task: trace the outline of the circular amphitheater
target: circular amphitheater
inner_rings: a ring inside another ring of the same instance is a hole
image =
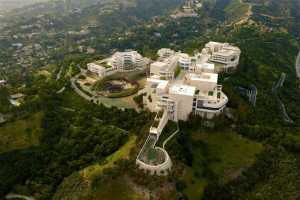
[[[97,89],[99,94],[100,94],[103,96],[110,98],[116,98],[129,96],[134,94],[138,91],[139,87],[139,84],[135,81],[131,81],[125,78],[111,78],[107,77],[109,78],[105,78],[99,82],[96,86]]]

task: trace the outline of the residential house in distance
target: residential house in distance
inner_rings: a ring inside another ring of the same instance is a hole
[[[116,52],[116,53],[112,55],[112,57],[102,60],[87,64],[88,71],[98,75],[100,77],[104,77],[112,74],[116,72],[126,72],[130,71],[141,70],[145,68],[148,63],[148,59],[142,57],[138,52],[134,51],[127,51],[123,52]]]
[[[179,18],[192,17],[198,17],[197,9],[201,8],[202,6],[202,2],[201,4],[199,0],[185,0],[185,2],[183,6],[173,14],[170,16],[175,19]]]

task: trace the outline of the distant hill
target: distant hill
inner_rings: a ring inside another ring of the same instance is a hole
[[[13,9],[20,8],[24,6],[26,6],[37,3],[48,1],[49,0],[0,0],[0,13],[1,13],[13,10]]]

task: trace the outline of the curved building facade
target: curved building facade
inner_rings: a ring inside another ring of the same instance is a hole
[[[146,64],[145,60],[138,52],[134,51],[128,51],[124,52],[117,52],[113,55],[111,60],[112,62],[113,67],[122,71],[132,71],[132,70],[144,68]]]

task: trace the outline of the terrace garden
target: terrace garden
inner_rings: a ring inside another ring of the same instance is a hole
[[[139,89],[143,87],[145,76],[145,72],[143,71],[139,71],[137,72],[133,72],[125,73],[119,72],[103,78],[102,79],[95,82],[92,87],[92,90],[96,92],[98,95],[110,98],[117,98],[128,97],[133,95],[137,93]]]
[[[99,61],[95,63],[98,64],[102,66],[103,67],[107,68],[111,68],[113,66],[111,65],[107,62],[105,62],[101,61],[103,62]]]
[[[117,98],[130,96],[138,92],[139,86],[139,84],[137,82],[128,80],[129,79],[123,78],[118,78],[106,77],[101,80],[94,85],[93,89],[102,95],[111,98]]]
[[[147,164],[154,165],[159,165],[165,162],[166,157],[163,151],[154,148],[154,146],[156,142],[156,136],[152,135],[150,135],[146,142],[146,143],[139,157],[139,161],[140,160]]]

